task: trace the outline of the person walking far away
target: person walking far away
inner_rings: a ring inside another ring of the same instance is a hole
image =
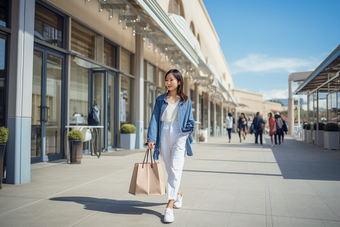
[[[283,128],[282,139],[282,143],[284,143],[284,134],[286,134],[287,136],[288,130],[287,125],[285,121],[282,119],[283,123],[283,127],[281,128]]]
[[[246,118],[244,113],[241,113],[241,115],[238,121],[238,130],[239,134],[240,142],[242,142],[242,135],[245,141],[246,138],[247,132],[246,130],[248,129],[248,122]]]
[[[228,113],[228,116],[226,118],[226,127],[228,132],[229,142],[230,144],[231,140],[231,133],[234,121],[231,113]]]
[[[191,157],[193,154],[190,144],[193,142],[193,138],[192,134],[195,122],[193,118],[192,107],[192,103],[190,99],[183,91],[184,86],[183,82],[183,78],[180,72],[176,69],[172,69],[165,74],[165,85],[168,90],[166,94],[161,95],[157,97],[150,122],[147,135],[147,144],[149,150],[154,148],[154,152],[153,156],[156,161],[159,157],[159,149],[165,165],[168,176],[167,185],[168,203],[165,210],[164,217],[164,222],[169,223],[174,221],[174,215],[173,208],[181,208],[183,200],[183,195],[179,188],[186,154]]]
[[[271,141],[271,146],[273,146],[273,135],[275,135],[277,130],[276,126],[276,122],[275,118],[274,118],[272,113],[270,113],[268,114],[269,120],[268,118],[269,126],[269,133]]]
[[[263,124],[265,124],[264,120],[263,119],[260,115],[260,112],[258,112],[257,111],[256,116],[253,121],[253,123],[255,131],[255,144],[258,144],[258,137],[260,134],[260,144],[263,144]]]
[[[280,115],[281,114],[277,112],[275,115],[276,125],[277,129],[277,133],[275,135],[275,142],[276,146],[278,144],[277,141],[277,136],[278,138],[279,145],[281,145],[281,140],[283,136],[284,131],[283,129],[283,125],[284,123]]]

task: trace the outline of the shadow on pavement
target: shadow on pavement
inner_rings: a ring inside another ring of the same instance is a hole
[[[138,215],[147,214],[154,215],[160,218],[161,223],[163,220],[163,214],[159,212],[150,209],[146,209],[146,207],[151,207],[155,206],[166,205],[166,203],[150,203],[138,201],[130,200],[118,200],[108,199],[89,197],[56,197],[49,199],[52,201],[73,202],[78,203],[84,205],[84,209],[93,211],[110,213],[115,214]]]
[[[300,141],[297,141],[293,139],[285,139],[285,143],[271,147],[271,151],[275,158],[284,179],[314,180],[336,181],[340,181],[340,161],[326,154],[322,153],[317,147],[309,146]],[[266,139],[267,144],[270,144],[270,140]]]
[[[266,176],[283,176],[280,174],[274,174],[258,173],[241,172],[231,172],[215,171],[210,171],[194,170],[184,170],[182,171],[188,172],[205,173],[222,174],[230,174],[245,175],[249,175]]]
[[[255,163],[277,163],[275,162],[268,162],[254,161],[238,160],[224,160],[220,159],[222,160],[214,159],[197,159],[195,160],[206,161],[217,161],[232,162],[240,162]]]

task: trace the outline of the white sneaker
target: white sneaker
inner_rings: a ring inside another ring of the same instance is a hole
[[[181,197],[178,193],[177,195],[177,198],[175,202],[174,201],[174,206],[173,207],[177,209],[181,208],[182,207],[183,193]]]
[[[170,223],[174,221],[174,217],[173,210],[171,208],[167,208],[165,209],[164,218],[164,222],[166,223]]]

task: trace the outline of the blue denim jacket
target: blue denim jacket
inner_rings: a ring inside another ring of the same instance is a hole
[[[161,117],[165,110],[168,104],[168,102],[166,98],[167,94],[164,94],[157,97],[154,108],[150,122],[147,135],[147,142],[145,145],[146,147],[149,141],[155,143],[154,152],[153,156],[156,161],[159,157],[159,150],[161,141],[160,140],[162,131],[161,126]],[[181,98],[179,102],[178,115],[178,120],[180,128],[181,133],[184,135],[191,133],[186,142],[186,148],[188,157],[193,155],[193,153],[190,145],[193,141],[193,136],[191,132],[193,132],[195,122],[193,118],[192,109],[192,103],[189,97],[188,100],[182,105],[183,101]]]

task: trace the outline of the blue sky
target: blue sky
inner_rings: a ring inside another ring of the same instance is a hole
[[[286,98],[288,94],[288,77],[291,72],[313,70],[340,44],[340,20],[339,15],[340,1],[330,0],[319,1],[311,0],[288,0],[284,1],[244,0],[237,1],[227,0],[203,0],[220,39],[220,45],[230,69],[233,79],[236,88],[263,94],[265,99],[278,98]]]

